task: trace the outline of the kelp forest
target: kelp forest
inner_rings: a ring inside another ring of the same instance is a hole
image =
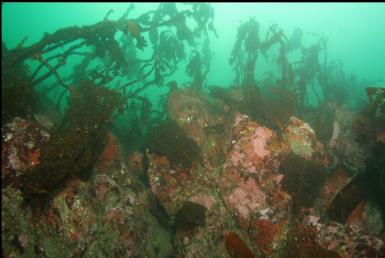
[[[328,57],[328,38],[315,32],[309,33],[297,27],[293,32],[284,30],[275,21],[268,24],[261,23],[254,17],[244,17],[237,29],[227,65],[233,69],[235,77],[226,85],[211,85],[207,77],[217,68],[212,65],[215,49],[211,39],[221,40],[213,6],[208,3],[160,3],[158,7],[134,17],[135,4],[128,4],[118,19],[111,19],[112,9],[93,24],[60,28],[27,45],[28,34],[12,49],[2,40],[2,77],[1,81],[2,121],[2,257],[243,257],[385,257],[385,82],[367,84],[360,90],[358,77],[346,73],[342,62]],[[162,92],[159,98],[150,97],[153,89]],[[304,38],[311,38],[313,44],[303,45]],[[176,73],[183,74],[188,83],[178,77]],[[260,62],[264,63],[264,72],[260,72]],[[358,96],[360,101],[351,101]]]

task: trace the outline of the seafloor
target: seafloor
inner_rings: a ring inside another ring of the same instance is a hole
[[[327,72],[313,55],[320,55],[322,39],[312,48],[304,49],[305,64],[298,67],[289,63],[285,56],[290,50],[282,32],[272,26],[270,36],[263,42],[255,41],[255,22],[251,19],[240,26],[232,55],[239,82],[231,87],[204,87],[206,64],[195,51],[186,72],[192,83],[183,87],[174,80],[167,84],[163,81],[180,50],[172,44],[193,39],[214,31],[209,5],[203,4],[192,7],[191,13],[178,11],[165,4],[156,11],[156,16],[127,20],[127,14],[117,21],[106,19],[91,26],[63,28],[26,48],[22,43],[13,49],[2,48],[2,257],[288,257],[385,257],[385,219],[385,88],[370,87],[358,94],[365,96],[361,107],[348,105],[344,93],[350,86],[348,79],[340,78],[336,87],[330,82],[337,79]],[[125,73],[130,56],[115,43],[115,30],[124,30],[135,48],[141,49],[151,44],[158,55],[143,64],[142,69],[153,68],[130,82],[112,87],[113,79]],[[254,78],[256,52],[264,53],[274,45],[280,46],[282,72],[277,79],[259,81]],[[62,78],[58,68],[64,65],[69,55],[79,55],[78,49],[87,45],[96,47],[85,59],[109,56],[112,61],[87,71],[88,61],[83,61],[69,78]],[[153,84],[169,88],[160,110],[151,106],[151,101],[140,92]],[[151,40],[142,36],[153,32],[154,26],[175,26],[180,33],[174,39],[170,33]],[[312,79],[322,77],[318,85],[323,93],[314,107],[307,100]],[[55,98],[35,89],[49,78],[56,80],[51,88],[64,90]],[[202,35],[190,31],[182,18],[192,16],[197,19]],[[27,59],[38,62],[37,70],[28,71]],[[236,61],[246,57],[248,65],[241,67]],[[119,116],[126,117],[129,121],[117,123]]]

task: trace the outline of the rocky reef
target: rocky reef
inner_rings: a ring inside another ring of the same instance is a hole
[[[345,94],[353,82],[336,75],[343,72],[341,67],[329,67],[327,62],[326,38],[316,35],[313,46],[301,46],[302,31],[298,28],[290,39],[276,23],[268,27],[264,41],[260,35],[260,24],[253,18],[240,24],[230,59],[236,75],[233,85],[227,87],[207,85],[206,79],[211,67],[210,36],[218,36],[214,24],[214,8],[208,3],[187,3],[184,9],[178,9],[176,3],[161,3],[158,8],[133,17],[132,4],[118,20],[109,20],[110,11],[103,20],[92,25],[62,28],[29,46],[23,46],[25,39],[15,49],[7,49],[3,42],[2,77],[2,257],[159,257],[163,258],[222,257],[244,258],[253,257],[285,258],[300,257],[385,257],[385,251],[385,123],[385,89],[380,87],[368,87],[365,105],[359,108],[347,105]],[[277,59],[278,68],[261,79],[255,75],[258,55]],[[173,80],[166,82],[180,67],[184,59],[187,63],[186,75],[191,81],[184,86]],[[70,68],[74,72],[65,78],[60,70],[74,54],[83,58]],[[300,51],[303,60],[293,63],[287,56],[293,51]],[[150,95],[153,86],[166,90],[158,99]],[[137,53],[145,49],[151,52],[150,59],[139,59]],[[308,104],[312,94],[316,103]],[[189,49],[191,58],[185,60]]]

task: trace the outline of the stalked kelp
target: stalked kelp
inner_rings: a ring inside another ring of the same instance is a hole
[[[11,118],[15,116],[20,116],[25,117],[28,115],[32,115],[35,110],[36,103],[38,99],[37,93],[33,89],[31,86],[32,81],[28,75],[29,67],[23,62],[9,69],[2,69],[1,88],[1,96],[2,122],[2,126],[6,122]],[[3,41],[2,46],[2,68],[6,65],[4,62],[4,58],[9,51]]]
[[[237,35],[237,39],[234,45],[233,49],[231,53],[230,63],[234,68],[236,72],[236,77],[235,81],[236,85],[254,86],[255,80],[254,75],[255,69],[255,65],[258,55],[258,50],[260,47],[259,30],[259,26],[258,22],[254,19],[250,17],[249,21],[245,22],[239,26]],[[246,53],[246,59],[243,57]]]
[[[113,18],[113,8],[93,23],[61,28],[43,35],[41,40],[26,46],[26,37],[15,48],[8,50],[3,43],[2,63],[4,101],[2,165],[2,199],[5,204],[3,256],[76,257],[112,256],[117,257],[305,257],[310,256],[353,257],[358,256],[381,257],[384,246],[384,161],[384,91],[375,84],[368,88],[367,108],[359,113],[351,131],[353,117],[358,109],[352,96],[364,95],[355,77],[346,75],[343,61],[328,60],[328,40],[326,36],[295,29],[291,37],[286,36],[288,24],[259,23],[256,18],[246,18],[238,28],[230,54],[230,64],[237,78],[231,86],[227,73],[222,77],[226,82],[206,90],[208,83],[218,78],[209,74],[215,69],[226,70],[223,62],[213,67],[212,57],[223,58],[213,52],[224,46],[214,27],[214,7],[206,3],[160,3],[157,7],[133,12],[134,4],[129,4],[127,11]]]
[[[289,42],[282,29],[275,23],[269,26],[264,40],[260,40],[259,23],[254,18],[250,18],[248,22],[245,22],[238,27],[237,39],[234,45],[231,53],[230,62],[236,72],[235,85],[241,85],[249,88],[250,87],[256,86],[255,68],[259,53],[262,53],[266,60],[268,57],[268,51],[274,46],[278,44],[280,47],[277,63],[281,66],[281,77],[279,83],[286,87],[293,87],[289,83],[293,83],[294,77],[292,65],[288,62],[287,53],[289,50]]]
[[[194,31],[194,33],[200,37],[203,37],[203,41],[201,50],[196,49],[191,52],[190,58],[185,70],[186,74],[193,79],[191,84],[195,89],[200,90],[210,70],[211,60],[211,56],[212,54],[210,48],[209,31],[213,32],[216,37],[218,37],[216,30],[213,25],[214,13],[214,9],[208,4],[201,4],[193,6],[193,15],[198,25]]]
[[[25,47],[25,38],[14,49],[7,49],[3,41],[2,66],[4,99],[2,112],[9,118],[16,115],[24,117],[32,113],[34,100],[53,92],[56,107],[66,108],[65,96],[70,95],[70,100],[61,124],[57,124],[49,143],[41,153],[39,166],[34,171],[33,176],[29,175],[24,178],[24,191],[27,197],[34,194],[51,195],[57,185],[64,184],[68,176],[89,170],[100,153],[105,137],[106,125],[112,121],[112,113],[119,107],[119,111],[138,112],[126,108],[123,102],[129,100],[142,103],[139,117],[145,128],[151,114],[151,102],[145,97],[138,94],[152,84],[162,85],[164,78],[174,73],[186,55],[184,45],[186,41],[192,49],[198,44],[201,37],[207,38],[209,32],[216,33],[213,23],[214,11],[209,4],[187,4],[188,8],[180,11],[174,3],[162,3],[157,9],[148,11],[132,18],[131,13],[135,6],[131,4],[128,8],[116,21],[108,19],[112,11],[108,11],[103,20],[91,25],[61,28],[52,33],[47,33],[37,42]],[[79,57],[79,62],[74,65],[73,73],[63,76],[62,69],[69,67],[74,56]],[[151,48],[152,54],[149,59],[141,60],[137,57],[137,51]],[[35,97],[34,90],[44,86],[43,93]],[[26,61],[31,62],[31,73],[27,75]],[[199,26],[193,29],[188,22],[194,20]],[[112,85],[119,90],[120,93],[109,90]],[[208,39],[203,46],[207,54]],[[140,86],[131,91],[127,88],[136,85]],[[117,95],[123,93],[125,100]]]
[[[306,119],[315,131],[320,141],[324,144],[328,144],[333,135],[333,125],[335,118],[335,114],[337,107],[330,103],[324,103],[316,108],[312,107],[305,108],[307,109],[302,109],[302,116]]]
[[[26,198],[44,205],[45,197],[52,198],[58,190],[62,189],[70,177],[83,177],[89,175],[95,162],[100,155],[103,149],[106,137],[107,127],[111,121],[112,115],[121,105],[123,100],[118,93],[102,86],[98,86],[89,81],[84,81],[80,86],[72,86],[69,102],[69,107],[66,113],[61,126],[53,133],[51,139],[41,151],[40,163],[29,173],[24,176],[22,189]]]
[[[251,87],[247,89],[243,88],[232,88],[229,90],[216,87],[211,87],[211,94],[216,98],[221,100],[230,108],[234,111],[242,112],[266,125],[275,129],[282,129],[287,121],[292,116],[298,115],[298,108],[297,104],[299,96],[296,92],[285,87],[271,85],[265,88]]]
[[[174,73],[177,69],[180,62],[186,55],[185,42],[194,49],[199,41],[203,36],[207,38],[209,32],[216,33],[213,23],[214,12],[210,4],[189,4],[189,8],[179,11],[174,3],[163,3],[155,10],[151,10],[142,14],[135,18],[131,17],[132,5],[116,20],[109,20],[110,10],[102,21],[94,24],[80,27],[74,26],[60,29],[50,34],[46,33],[42,39],[36,43],[29,46],[24,46],[24,39],[16,48],[4,51],[2,57],[3,73],[7,73],[25,61],[31,61],[37,65],[31,73],[31,87],[36,87],[54,76],[56,82],[47,86],[48,90],[58,89],[63,92],[58,96],[56,101],[60,103],[65,93],[68,93],[69,87],[72,83],[78,83],[82,80],[87,79],[99,85],[113,84],[124,92],[128,86],[141,85],[135,90],[135,94],[154,84],[162,84],[164,78]],[[79,57],[80,61],[74,65],[73,73],[66,77],[61,74],[63,68],[68,67],[69,59],[75,56]],[[152,46],[152,55],[147,60],[142,60],[137,57],[137,48],[142,51]],[[190,19],[200,25],[193,30],[189,24]],[[204,44],[204,52],[208,46]]]
[[[247,114],[253,118],[259,120],[268,126],[272,126],[276,128],[281,128],[290,116],[297,115],[298,104],[300,100],[299,92],[295,85],[295,76],[292,64],[289,63],[287,56],[289,50],[288,41],[283,31],[278,25],[274,23],[269,27],[264,40],[260,40],[259,24],[254,19],[250,18],[248,22],[241,24],[238,29],[237,39],[233,48],[230,59],[230,63],[233,67],[236,73],[234,92],[230,93],[229,91],[217,89],[212,89],[213,95],[225,101],[225,103],[236,110]],[[257,83],[255,76],[255,66],[260,52],[267,60],[269,50],[275,46],[279,46],[279,52],[277,61],[281,71],[279,79],[272,75],[271,80],[267,80]]]
[[[189,63],[186,68],[186,74],[193,78],[192,86],[193,85],[195,87],[200,88],[205,77],[206,77],[208,70],[208,66],[205,70],[203,74],[202,73],[202,66],[203,66],[200,53],[198,51],[194,51],[191,56],[190,59]]]

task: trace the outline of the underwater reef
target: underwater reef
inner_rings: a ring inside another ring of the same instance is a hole
[[[236,76],[231,85],[207,85],[207,75],[212,70],[210,37],[220,37],[216,31],[213,6],[206,3],[188,3],[182,11],[173,3],[161,3],[158,8],[134,17],[131,12],[135,7],[131,4],[118,20],[110,20],[110,10],[101,21],[91,25],[61,28],[26,47],[24,39],[12,50],[2,41],[2,174],[2,257],[227,257],[237,258],[260,257],[284,258],[303,257],[385,257],[385,86],[368,86],[358,94],[365,97],[358,105],[349,103],[349,87],[358,83],[352,77],[342,76],[342,65],[328,60],[326,38],[317,35],[314,45],[302,46],[302,30],[297,28],[290,37],[274,22],[262,36],[260,25],[254,18],[246,19],[239,25],[229,62]],[[256,63],[259,58],[277,58],[275,71],[259,79],[256,75]],[[159,103],[144,93],[153,86],[168,89]],[[182,67],[190,83],[183,85],[172,76]],[[288,57],[295,50],[301,55],[301,61],[292,63]],[[141,59],[138,53],[145,50],[152,52],[149,59]],[[65,67],[72,68],[70,74],[62,72]],[[316,105],[311,105],[311,95],[315,98]],[[75,63],[70,57],[79,57]]]

